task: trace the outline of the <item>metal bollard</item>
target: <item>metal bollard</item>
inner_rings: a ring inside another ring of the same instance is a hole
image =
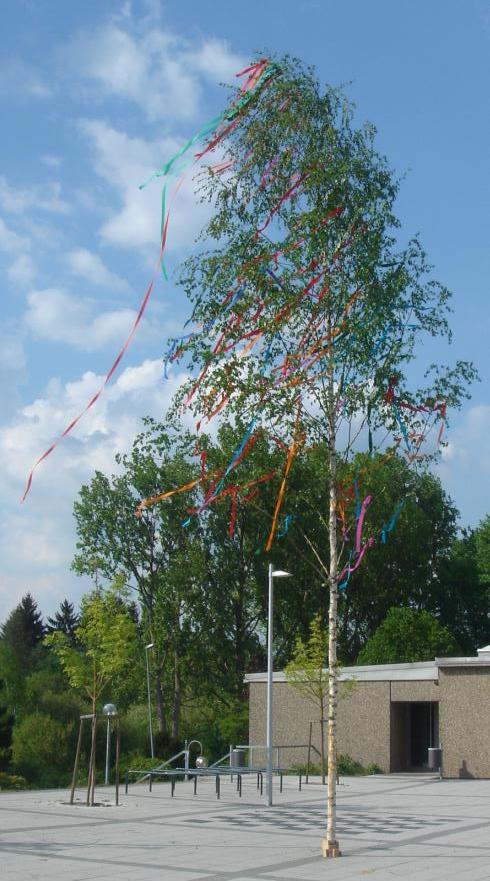
[[[125,795],[129,794],[128,793],[129,777],[129,776],[128,772],[126,772],[125,779]]]

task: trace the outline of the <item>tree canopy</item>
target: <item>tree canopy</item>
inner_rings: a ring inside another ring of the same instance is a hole
[[[239,93],[225,117],[233,121],[213,137],[224,148],[226,175],[211,167],[203,178],[202,197],[214,204],[214,213],[202,234],[206,247],[187,261],[180,279],[192,305],[192,317],[200,328],[170,348],[174,359],[185,352],[199,376],[190,380],[177,403],[191,408],[201,424],[226,408],[247,426],[242,441],[216,486],[211,483],[200,512],[214,501],[260,426],[278,432],[288,451],[266,548],[271,548],[288,478],[297,452],[305,445],[324,444],[329,504],[323,515],[324,539],[317,547],[309,537],[309,545],[329,584],[329,663],[330,673],[328,817],[325,853],[338,854],[335,828],[338,588],[344,588],[375,542],[373,535],[366,539],[361,531],[372,496],[356,497],[353,517],[338,523],[344,496],[337,482],[338,450],[348,459],[355,449],[354,441],[365,429],[370,452],[384,445],[386,436],[394,436],[387,457],[399,446],[411,464],[420,461],[431,430],[439,440],[448,407],[459,405],[474,374],[473,366],[459,361],[453,369],[428,364],[425,386],[409,392],[408,364],[415,358],[421,338],[450,337],[447,317],[449,292],[432,277],[429,263],[417,238],[400,248],[394,206],[399,184],[376,148],[372,126],[356,127],[351,110],[341,92],[320,86],[312,70],[288,57],[257,62],[248,94]],[[395,518],[397,508],[385,511],[386,520]]]
[[[432,660],[436,657],[456,656],[460,654],[460,649],[453,635],[426,611],[417,611],[412,608],[391,608],[386,618],[367,641],[358,656],[357,663],[361,665],[368,664],[407,663]]]

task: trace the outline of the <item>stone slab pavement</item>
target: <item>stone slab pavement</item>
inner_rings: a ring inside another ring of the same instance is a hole
[[[342,779],[338,792],[338,835],[343,857],[327,861],[320,856],[320,841],[323,835],[326,791],[317,779],[299,792],[297,778],[285,778],[282,795],[275,780],[274,806],[267,808],[252,779],[245,780],[241,799],[231,781],[222,781],[220,801],[216,800],[214,780],[200,780],[195,796],[192,783],[178,782],[172,799],[169,783],[154,784],[151,794],[145,784],[131,785],[127,797],[122,789],[120,807],[115,807],[113,789],[97,789],[98,806],[88,808],[82,803],[83,792],[77,793],[77,803],[70,807],[66,790],[0,793],[0,876],[3,881],[62,881],[126,881],[267,881],[318,881],[323,878],[360,881],[414,878],[418,881],[478,881],[490,879],[490,781],[465,780],[443,781],[424,775],[394,775]]]

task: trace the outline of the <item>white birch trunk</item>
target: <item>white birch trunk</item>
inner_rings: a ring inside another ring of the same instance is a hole
[[[338,593],[337,576],[338,572],[337,541],[336,443],[335,407],[333,371],[329,375],[328,404],[328,418],[329,428],[328,449],[329,495],[329,545],[330,555],[329,578],[329,678],[327,738],[328,746],[327,809],[327,822],[326,833],[321,843],[322,855],[326,857],[337,857],[341,855],[336,836],[336,796],[337,774],[337,701],[338,685],[337,662],[337,599]]]

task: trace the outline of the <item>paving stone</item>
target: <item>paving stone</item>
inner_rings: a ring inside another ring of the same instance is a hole
[[[65,791],[0,793],[0,844],[2,881],[94,881],[163,879],[167,881],[318,881],[326,877],[341,881],[360,881],[414,878],[418,881],[488,881],[490,874],[490,781],[440,781],[424,775],[394,775],[344,779],[338,791],[338,836],[343,856],[327,863],[320,855],[320,843],[325,825],[326,790],[316,781],[299,791],[296,778],[284,778],[284,792],[274,791],[274,806],[268,808],[251,780],[244,782],[241,799],[233,782],[221,780],[221,799],[217,801],[213,780],[201,780],[194,796],[192,783],[178,782],[173,799],[168,784],[155,784],[151,793],[143,786],[132,785],[116,809],[112,791],[102,788],[97,792],[98,807],[87,808],[81,799],[70,807]]]

